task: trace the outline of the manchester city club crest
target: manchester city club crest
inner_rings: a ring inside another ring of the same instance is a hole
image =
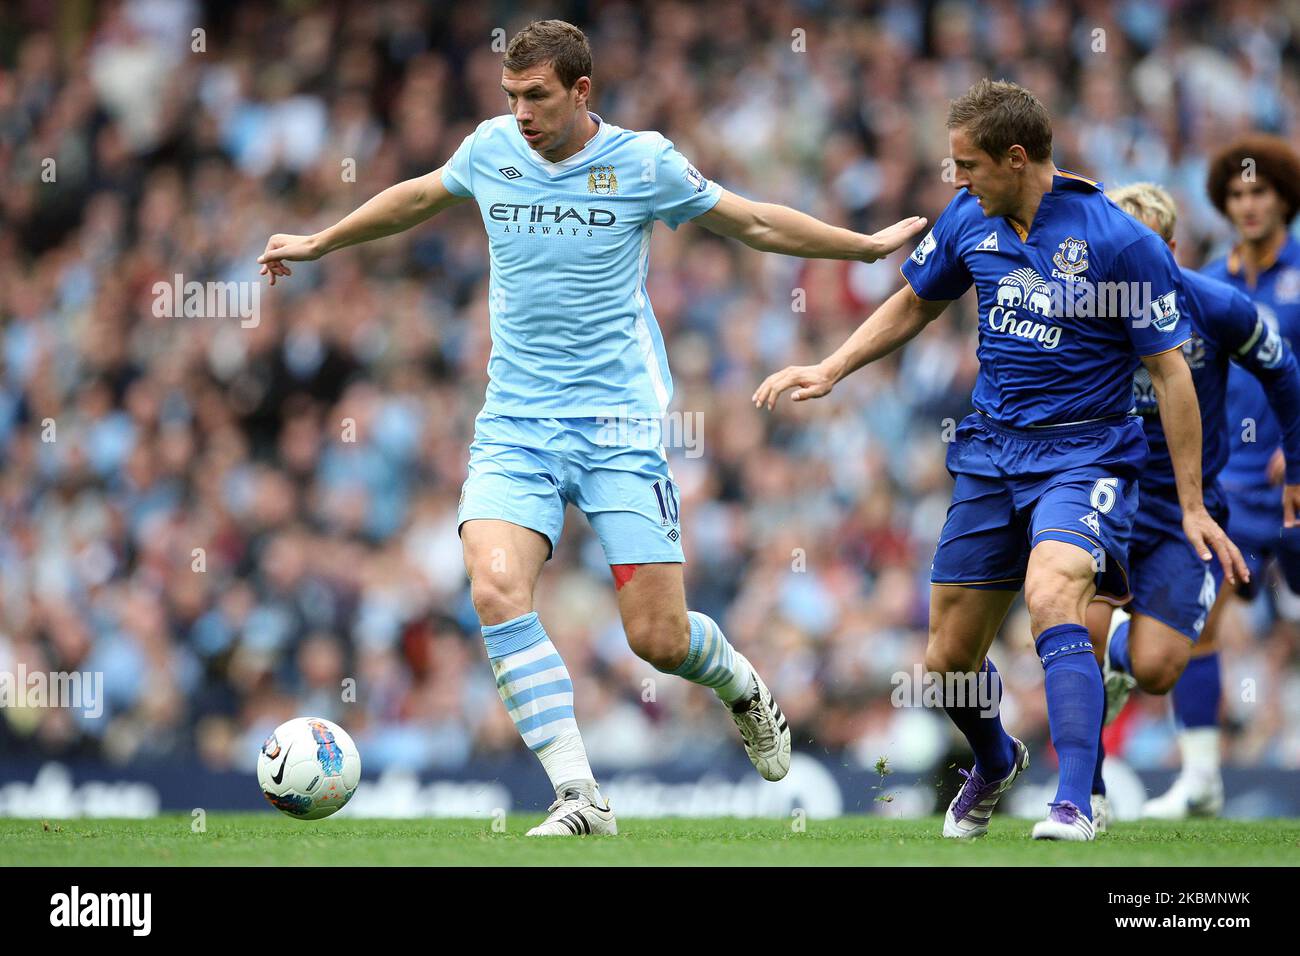
[[[1053,258],[1053,262],[1059,270],[1067,275],[1074,275],[1085,271],[1089,265],[1087,257],[1087,241],[1070,237],[1060,243],[1058,249]]]
[[[589,166],[588,187],[590,193],[605,195],[617,194],[618,188],[618,182],[614,166]]]

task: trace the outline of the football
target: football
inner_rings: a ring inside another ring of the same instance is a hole
[[[298,717],[283,723],[264,741],[258,760],[257,775],[263,794],[272,805],[286,814],[301,820],[315,820],[329,816],[344,806],[354,794],[360,779],[361,763],[359,753],[351,737],[337,724],[320,717]]]

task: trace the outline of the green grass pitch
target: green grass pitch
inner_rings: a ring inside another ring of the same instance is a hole
[[[0,865],[36,866],[409,865],[897,865],[916,866],[1027,865],[1185,866],[1296,865],[1300,860],[1300,820],[1155,822],[1119,823],[1092,844],[1039,843],[1028,839],[1033,820],[996,819],[988,837],[968,844],[940,838],[941,818],[901,821],[866,816],[806,822],[804,832],[794,832],[793,821],[729,819],[620,819],[619,837],[538,840],[522,836],[541,816],[510,815],[502,832],[494,832],[491,819],[352,820],[346,817],[306,823],[272,813],[214,814],[207,816],[205,832],[192,832],[189,814],[166,815],[151,819],[0,820]]]

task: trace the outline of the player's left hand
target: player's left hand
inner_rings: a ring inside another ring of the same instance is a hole
[[[1283,499],[1284,527],[1288,529],[1300,526],[1300,522],[1297,518],[1300,513],[1300,484],[1283,484]]]
[[[1200,558],[1204,561],[1211,560],[1212,553],[1217,556],[1229,584],[1234,586],[1240,581],[1245,582],[1250,580],[1249,570],[1240,551],[1205,509],[1190,512],[1185,511],[1182,524],[1186,536]]]
[[[872,262],[887,256],[908,242],[926,228],[928,221],[925,217],[913,216],[904,219],[869,236],[869,249],[862,257],[863,261]]]

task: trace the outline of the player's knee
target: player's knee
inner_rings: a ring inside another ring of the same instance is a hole
[[[639,615],[623,622],[630,648],[635,654],[660,671],[671,671],[679,667],[686,658],[689,648],[689,623],[684,611]]]
[[[927,672],[943,674],[954,673],[965,673],[977,670],[983,663],[982,658],[978,653],[978,649],[974,650],[964,648],[953,642],[937,642],[932,639],[925,653],[925,668]]]
[[[1164,655],[1151,655],[1131,660],[1138,686],[1145,692],[1154,695],[1165,695],[1171,691],[1179,679],[1187,661],[1187,656],[1175,653]]]
[[[471,582],[471,598],[481,623],[486,626],[503,623],[529,613],[532,609],[531,590],[526,582],[512,578],[500,572],[487,571],[473,576]]]
[[[1025,585],[1025,603],[1030,615],[1031,625],[1036,634],[1058,624],[1077,622],[1080,602],[1079,581],[1069,573],[1045,567],[1027,577]]]

